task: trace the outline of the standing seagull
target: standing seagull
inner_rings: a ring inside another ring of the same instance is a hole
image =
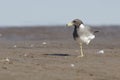
[[[84,24],[81,20],[77,19],[74,20],[66,25],[69,26],[67,27],[74,26],[73,36],[74,40],[75,40],[79,43],[80,47],[80,55],[77,57],[83,57],[84,56],[82,46],[83,42],[84,43],[88,45],[89,44],[91,40],[95,38],[95,35],[91,32],[89,27],[84,25]]]

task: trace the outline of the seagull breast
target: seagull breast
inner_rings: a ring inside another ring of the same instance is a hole
[[[91,32],[89,27],[87,26],[83,26],[85,25],[81,24],[78,29],[77,31],[79,35],[80,40],[79,38],[79,40],[83,41],[82,42],[87,44],[88,45],[89,44],[91,40],[95,38],[95,35]]]

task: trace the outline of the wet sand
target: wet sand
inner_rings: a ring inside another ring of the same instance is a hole
[[[95,33],[96,37],[89,45],[85,45],[83,46],[85,55],[83,58],[76,58],[79,54],[79,45],[73,40],[72,35],[73,28],[59,27],[33,27],[29,28],[25,27],[26,28],[0,28],[0,34],[2,34],[0,37],[0,80],[120,80],[120,28],[118,27],[94,27],[93,26],[92,31],[99,30],[99,33]],[[102,53],[97,53],[101,50],[105,51],[102,55]]]

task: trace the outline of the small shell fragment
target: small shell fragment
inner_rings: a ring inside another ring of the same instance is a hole
[[[75,65],[73,64],[71,64],[71,67],[75,67]]]
[[[44,42],[41,44],[45,45],[48,43]]]
[[[100,50],[96,53],[100,54],[104,54],[104,50]]]

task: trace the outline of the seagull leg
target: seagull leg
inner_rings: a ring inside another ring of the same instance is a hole
[[[83,57],[84,56],[83,52],[82,43],[80,43],[80,56],[79,54],[78,59],[79,57]]]

